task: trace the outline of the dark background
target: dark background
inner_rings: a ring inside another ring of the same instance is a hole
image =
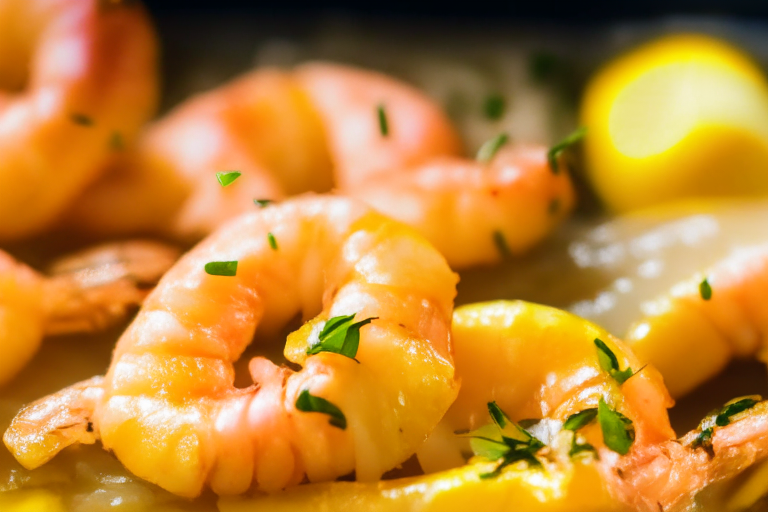
[[[424,17],[436,19],[458,18],[476,20],[529,19],[584,23],[650,18],[675,14],[768,18],[768,0],[574,0],[569,2],[538,0],[510,0],[491,2],[464,1],[460,2],[436,2],[392,0],[386,1],[330,1],[322,2],[219,0],[144,0],[155,16],[162,17],[185,13],[210,12],[229,12],[272,15],[293,15],[306,18],[328,15],[349,15],[365,17]]]

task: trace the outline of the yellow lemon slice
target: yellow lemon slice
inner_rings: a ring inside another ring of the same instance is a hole
[[[698,35],[676,35],[657,40],[611,62],[595,76],[587,86],[581,110],[582,123],[589,129],[585,144],[587,170],[595,189],[610,209],[621,212],[685,197],[760,195],[768,193],[768,82],[755,64],[740,51],[716,39]]]

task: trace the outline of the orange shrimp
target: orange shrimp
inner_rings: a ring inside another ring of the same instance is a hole
[[[490,162],[484,163],[453,157],[435,158],[419,167],[392,174],[380,174],[369,179],[351,193],[385,214],[414,227],[440,251],[454,268],[496,263],[509,256],[521,254],[539,242],[567,216],[574,204],[574,193],[566,172],[553,173],[546,158],[546,149],[538,146],[517,145],[510,148],[502,148]]]
[[[0,114],[0,219],[0,239],[20,238],[40,231],[52,224],[73,199],[92,181],[113,155],[115,142],[132,141],[140,127],[153,113],[157,102],[156,41],[144,9],[132,3],[89,0],[1,0],[0,5]]]
[[[363,205],[344,198],[308,197],[250,213],[224,225],[179,261],[162,279],[118,343],[107,376],[45,399],[21,411],[3,438],[22,465],[31,469],[45,462],[66,445],[86,439],[91,429],[131,472],[181,496],[198,496],[206,482],[219,494],[240,494],[254,484],[258,489],[274,491],[299,482],[328,480],[354,471],[358,480],[374,480],[410,456],[457,396],[449,329],[457,278],[437,251],[410,229],[369,210]],[[253,338],[255,330],[283,325],[298,313],[314,319],[289,336],[284,356],[304,368],[296,372],[258,356],[249,363],[253,386],[235,389],[233,364]],[[359,350],[343,354],[323,345],[327,330],[344,315],[356,315]],[[208,275],[206,264],[224,261],[228,272],[208,270],[223,275]]]
[[[314,63],[298,67],[293,73],[260,70],[188,102],[150,129],[134,155],[126,158],[120,168],[88,191],[73,211],[69,223],[103,234],[158,230],[187,238],[201,237],[227,218],[253,208],[252,199],[277,199],[300,192],[329,190],[334,175],[340,193],[367,201],[382,212],[412,225],[443,251],[453,268],[495,262],[508,253],[520,253],[542,239],[571,209],[574,195],[566,172],[556,173],[548,168],[545,147],[525,147],[502,151],[488,164],[458,158],[461,147],[453,127],[440,109],[415,89],[380,74],[329,64]],[[224,170],[238,170],[243,173],[237,182],[223,189],[215,185],[213,173]],[[137,215],[134,205],[140,201],[144,208]]]
[[[137,241],[103,245],[75,254],[56,262],[52,268],[50,277],[43,276],[0,250],[0,385],[7,382],[28,363],[39,347],[44,336],[101,330],[124,318],[129,309],[141,303],[147,293],[147,287],[155,283],[177,258],[179,253],[176,249],[158,243]]]
[[[641,359],[650,362],[660,370],[673,396],[681,396],[717,374],[735,357],[757,357],[765,361],[768,335],[768,309],[764,293],[768,286],[768,244],[739,248],[708,270],[673,286],[669,294],[645,305],[644,309],[652,314],[630,327],[627,340]],[[702,287],[709,289],[709,295]]]

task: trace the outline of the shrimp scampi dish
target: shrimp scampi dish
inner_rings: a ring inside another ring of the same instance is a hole
[[[0,472],[0,512],[448,512],[768,512],[768,218],[768,85],[759,35],[737,38],[745,48],[704,34],[638,29],[622,38],[624,28],[524,31],[452,26],[449,38],[436,26],[390,33],[363,19],[318,30],[247,17],[158,16],[135,0],[0,0]]]

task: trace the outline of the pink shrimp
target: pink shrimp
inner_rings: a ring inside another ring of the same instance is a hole
[[[66,445],[80,441],[90,429],[135,474],[182,496],[197,496],[207,482],[218,494],[240,494],[251,486],[272,491],[301,482],[328,480],[354,471],[359,480],[374,480],[411,455],[457,395],[449,333],[456,278],[441,255],[414,231],[345,198],[308,197],[250,213],[223,226],[184,257],[162,279],[118,343],[107,377],[44,399],[20,412],[4,436],[5,443],[23,465],[31,469],[45,462]],[[255,330],[283,325],[298,313],[316,318],[288,337],[285,357],[304,368],[297,372],[258,356],[248,366],[255,385],[242,389],[235,388],[233,364],[253,338]],[[327,329],[345,315],[356,315],[359,350],[342,353],[324,345]],[[225,262],[226,271],[204,270],[210,262]],[[56,435],[62,429],[75,433],[69,437]]]
[[[154,284],[178,257],[179,251],[160,243],[135,241],[109,244],[93,248],[60,260],[52,267],[50,276],[41,275],[0,250],[0,385],[6,383],[22,369],[36,352],[44,336],[101,330],[124,318],[129,310],[142,302],[149,286]]]
[[[131,142],[140,127],[154,112],[158,97],[156,43],[152,29],[143,8],[125,2],[105,2],[93,0],[1,0],[0,6],[0,86],[4,89],[0,94],[0,219],[0,239],[21,238],[48,228],[78,194],[93,180],[114,154],[113,140]]]

